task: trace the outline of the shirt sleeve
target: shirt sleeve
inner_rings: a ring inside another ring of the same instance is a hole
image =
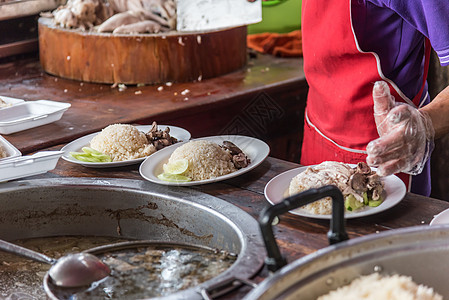
[[[387,7],[394,11],[413,27],[414,27],[430,40],[432,47],[438,55],[441,66],[449,65],[449,4],[447,0],[368,0],[372,3],[378,6]]]

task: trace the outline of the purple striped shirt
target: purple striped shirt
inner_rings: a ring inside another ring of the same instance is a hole
[[[413,99],[420,89],[423,81],[424,55],[424,39],[428,38],[440,61],[443,66],[449,65],[449,2],[445,0],[351,0],[352,25],[359,48],[365,52],[373,52],[378,55],[382,73],[396,84],[406,97]],[[430,176],[429,161],[425,169],[420,175],[413,177],[412,192],[425,195],[430,195]],[[424,105],[430,101],[426,85],[421,101]]]
[[[441,65],[449,65],[449,2],[445,0],[353,0],[351,7],[353,27],[360,49],[367,52],[375,52],[379,57],[383,74],[397,84],[397,85],[410,100],[417,94],[423,81],[424,50],[423,45],[425,37],[429,39],[433,48],[439,57]],[[423,94],[423,99],[427,96],[426,89]]]

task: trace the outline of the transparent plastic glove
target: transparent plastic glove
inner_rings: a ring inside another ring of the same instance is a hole
[[[394,97],[390,93],[388,83],[381,81],[375,83],[373,90],[374,110],[374,115],[377,128],[380,137],[370,142],[367,146],[367,151],[368,155],[367,160],[368,165],[378,168],[377,173],[382,176],[390,175],[396,173],[402,172],[414,175],[421,173],[434,147],[434,129],[430,117],[425,113],[405,103],[395,103]]]

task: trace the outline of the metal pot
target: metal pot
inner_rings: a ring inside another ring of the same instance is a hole
[[[116,237],[167,242],[176,242],[218,249],[238,254],[237,261],[226,271],[218,276],[195,287],[173,294],[172,298],[181,299],[203,299],[202,295],[207,295],[209,287],[222,282],[233,281],[238,278],[244,281],[257,273],[262,266],[265,253],[257,221],[241,209],[218,198],[190,189],[161,186],[142,181],[122,179],[67,178],[45,179],[27,180],[5,183],[0,186],[0,238],[7,240],[23,239],[27,238],[72,235]]]
[[[387,275],[397,274],[411,276],[416,283],[431,287],[445,298],[449,298],[449,226],[417,226],[383,232],[378,234],[373,234],[348,240],[344,228],[344,220],[340,219],[341,214],[335,214],[334,199],[331,227],[338,231],[329,233],[329,239],[331,246],[324,248],[284,266],[285,262],[272,236],[272,230],[266,225],[264,237],[267,245],[268,255],[267,262],[271,262],[271,270],[276,271],[272,276],[264,281],[247,295],[244,299],[299,299],[303,300],[314,299],[342,286],[349,284],[352,280],[362,275],[367,275],[376,272]],[[260,220],[272,220],[276,215],[283,213],[296,206],[291,204],[279,203],[263,213]],[[316,193],[322,193],[321,197],[329,195],[329,191],[325,188],[313,192],[313,200],[317,198]],[[260,224],[270,224],[266,221]],[[307,191],[303,194],[308,197]],[[297,198],[296,202],[303,201]],[[286,199],[288,203],[292,199]]]

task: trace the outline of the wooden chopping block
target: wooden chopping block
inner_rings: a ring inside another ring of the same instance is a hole
[[[43,68],[47,73],[61,77],[80,81],[112,84],[116,83],[131,84],[153,84],[171,82],[191,82],[219,76],[240,69],[246,65],[247,58],[246,47],[247,27],[245,26],[214,31],[185,33],[174,32],[154,34],[120,34],[85,32],[78,30],[66,29],[53,25],[53,19],[41,17],[38,22],[39,36],[39,47],[40,61]]]

